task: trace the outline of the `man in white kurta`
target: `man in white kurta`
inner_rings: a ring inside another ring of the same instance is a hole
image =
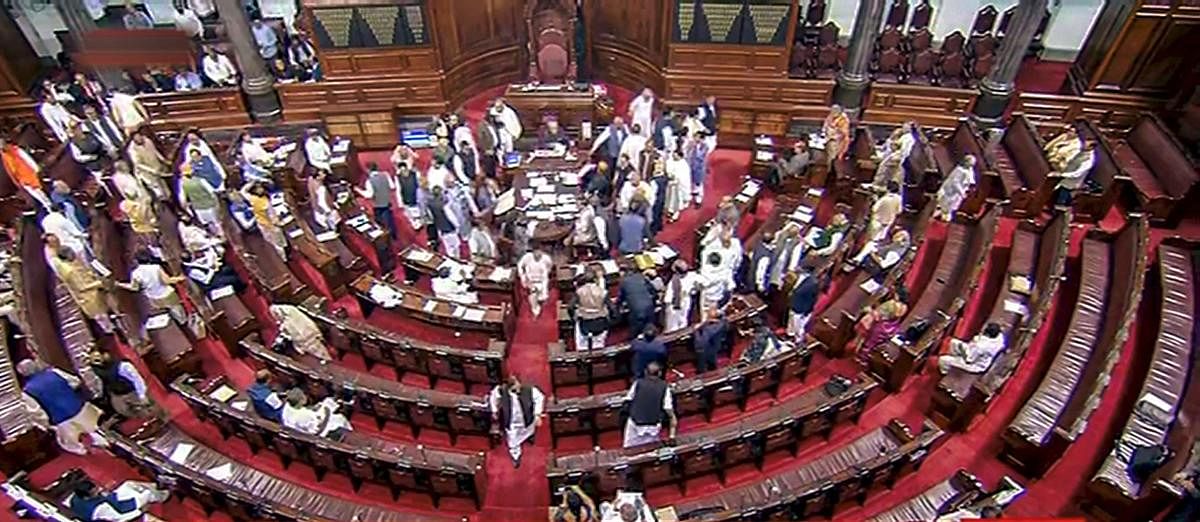
[[[691,205],[693,187],[690,167],[683,154],[683,150],[674,150],[665,162],[665,168],[668,179],[667,201],[664,203],[671,220],[677,220],[682,211]]]
[[[353,427],[345,416],[336,412],[338,405],[333,398],[328,397],[311,407],[307,405],[308,399],[299,388],[294,388],[287,393],[287,400],[282,411],[282,423],[285,427],[311,435],[315,435],[325,437],[336,436],[338,432],[352,431]]]
[[[89,261],[93,259],[90,248],[89,237],[86,231],[82,230],[70,219],[59,210],[51,210],[43,217],[40,224],[44,234],[52,234],[58,238],[62,246],[71,249],[79,258]]]
[[[1005,349],[1005,339],[1000,326],[995,323],[988,323],[983,330],[968,342],[957,339],[951,339],[949,353],[937,358],[938,369],[943,374],[948,373],[951,368],[956,368],[969,373],[977,374],[986,371],[991,365],[995,357]]]
[[[959,163],[947,176],[940,187],[936,196],[937,205],[933,218],[951,221],[968,194],[976,183],[975,174],[976,158],[972,155],[966,155]]]
[[[493,388],[489,395],[489,403],[494,421],[498,423],[505,433],[507,446],[515,467],[519,467],[522,450],[521,445],[533,437],[537,427],[541,425],[544,411],[545,397],[542,391],[533,385],[523,385],[517,376],[511,374],[507,381]]]
[[[655,100],[654,92],[648,87],[643,89],[642,93],[631,101],[629,105],[630,120],[634,126],[640,127],[635,131],[643,137],[649,137],[653,130],[653,119]]]
[[[515,142],[520,139],[523,131],[519,116],[513,108],[502,98],[497,98],[489,109],[489,114],[497,118],[503,129],[507,131],[512,141]],[[510,146],[507,150],[511,150]]]
[[[540,316],[543,304],[548,299],[550,282],[553,271],[553,260],[540,247],[534,249],[522,256],[517,266],[522,283],[527,292],[532,313],[536,317]]]
[[[620,149],[620,155],[628,158],[635,169],[638,168],[638,161],[635,161],[640,157],[640,153],[645,149],[648,138],[632,131],[622,143]]]
[[[678,260],[674,263],[673,270],[674,274],[664,289],[663,307],[664,313],[664,332],[673,332],[687,327],[690,321],[690,313],[692,309],[694,297],[704,289],[704,281],[698,273],[690,270],[685,260]]]
[[[73,115],[58,101],[48,97],[38,108],[39,114],[58,140],[63,143],[68,143],[70,138],[69,130],[72,125],[80,120]]]
[[[113,119],[123,130],[126,135],[132,135],[144,124],[149,120],[149,113],[135,96],[121,91],[116,91],[111,94],[109,101],[110,112]]]

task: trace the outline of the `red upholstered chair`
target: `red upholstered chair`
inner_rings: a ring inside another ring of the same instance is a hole
[[[573,2],[569,0],[526,0],[525,15],[529,37],[529,79],[538,81],[545,84],[557,84],[574,82],[576,74],[576,65],[574,61],[574,31],[575,23]]]

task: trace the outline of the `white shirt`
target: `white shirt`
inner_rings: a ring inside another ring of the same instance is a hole
[[[732,274],[723,269],[720,265],[715,266],[706,264],[701,268],[700,275],[703,285],[703,292],[704,302],[713,303],[719,302],[727,293],[733,289],[734,285]]]
[[[321,435],[321,428],[328,414],[327,410],[323,408],[296,407],[285,403],[281,416],[281,420],[284,427],[305,433],[311,435]]]
[[[137,285],[142,292],[147,298],[156,300],[167,298],[174,292],[173,288],[163,282],[163,272],[159,265],[138,265],[130,274],[131,281]]]
[[[213,0],[188,0],[187,4],[199,17],[206,17],[216,12]]]
[[[203,25],[194,11],[185,7],[182,11],[176,10],[173,16],[173,21],[176,28],[191,37],[198,37],[203,31]]]
[[[627,211],[635,195],[640,193],[649,207],[653,207],[656,200],[657,194],[653,187],[648,183],[643,181],[635,186],[631,181],[626,181],[618,193],[618,212],[623,212]]]
[[[510,410],[511,414],[509,426],[505,427],[508,430],[522,430],[526,428],[522,409],[519,400],[519,394],[514,393],[510,393],[511,406]],[[541,390],[535,386],[531,386],[531,395],[534,418],[540,417],[544,411],[545,396]],[[489,404],[494,412],[499,412],[501,399],[500,386],[495,386],[489,394]],[[501,385],[506,387],[508,383]]]
[[[305,142],[305,153],[310,164],[319,169],[329,169],[332,153],[330,148],[325,139],[319,136],[316,136],[308,138]]]
[[[202,61],[202,67],[205,75],[214,82],[223,85],[232,85],[236,82],[237,76],[237,71],[229,59],[223,54],[217,53],[214,55],[206,55]]]
[[[261,165],[269,165],[273,163],[273,156],[254,140],[250,139],[242,142],[240,148],[240,152],[245,160]]]
[[[1062,173],[1062,177],[1059,182],[1058,186],[1065,189],[1076,190],[1082,186],[1087,175],[1094,166],[1096,158],[1096,149],[1089,151],[1084,151],[1080,154],[1086,154],[1083,160],[1076,169]]]
[[[447,182],[447,180],[452,174],[449,169],[444,166],[443,167],[431,166],[426,174],[426,183],[431,192],[434,187],[441,187],[445,189]]]
[[[647,140],[645,136],[634,134],[629,134],[621,145],[620,154],[625,155],[629,158],[632,165],[637,170],[639,154],[645,147]]]
[[[69,135],[68,130],[72,122],[78,121],[78,119],[68,112],[65,107],[58,103],[49,103],[43,102],[39,107],[39,113],[47,125],[61,142],[67,143],[69,139]]]
[[[433,277],[431,281],[431,287],[435,296],[441,299],[454,302],[466,304],[474,304],[478,303],[478,295],[470,290],[469,284],[463,280],[461,274],[456,274],[452,272],[448,277]]]
[[[902,203],[900,196],[895,193],[887,193],[878,199],[872,207],[872,216],[875,221],[885,225],[889,225],[895,222],[896,217],[900,214]]]
[[[527,286],[535,284],[543,284],[549,281],[553,267],[553,263],[549,255],[543,255],[539,257],[532,251],[523,255],[517,266],[519,275]]]
[[[87,240],[88,235],[78,228],[73,222],[60,212],[56,211],[52,211],[47,213],[41,221],[41,227],[44,233],[53,234],[58,237],[63,244],[77,253],[82,253],[84,245],[83,242]]]
[[[140,102],[134,96],[119,92],[114,92],[111,96],[109,102],[112,117],[120,126],[128,131],[133,129],[145,123],[146,119],[140,106]]]
[[[497,256],[496,246],[494,240],[488,232],[480,227],[476,227],[471,230],[468,239],[468,246],[471,254],[476,257],[488,260],[494,260]]]

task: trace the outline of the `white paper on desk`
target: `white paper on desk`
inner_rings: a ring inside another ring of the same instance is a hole
[[[428,300],[424,303],[423,310],[428,313],[432,313],[437,309],[438,302],[434,300]]]
[[[249,404],[247,401],[236,401],[232,403],[231,402],[230,406],[235,409],[239,411],[247,411]]]
[[[474,322],[482,322],[485,316],[485,312],[483,310],[476,308],[472,308],[467,310],[464,314],[463,319],[467,321]]]
[[[528,201],[532,199],[534,195],[535,189],[525,188],[520,190],[520,195],[523,200]]]
[[[330,230],[316,235],[316,239],[321,242],[333,241],[339,238],[338,234],[336,230]]]
[[[1170,416],[1175,410],[1175,406],[1169,403],[1165,400],[1152,393],[1146,393],[1140,397],[1139,402],[1144,403],[1161,411],[1164,416]]]
[[[1010,289],[1018,293],[1029,295],[1032,289],[1032,282],[1028,276],[1024,275],[1010,275]]]
[[[350,145],[350,140],[345,139],[335,142],[332,148],[332,152],[337,153],[343,153],[347,152]]]
[[[216,301],[222,298],[234,295],[234,290],[232,286],[228,285],[218,288],[214,289],[210,291],[209,296],[210,300]]]
[[[516,204],[515,192],[511,189],[500,194],[495,203],[493,210],[493,215],[502,215],[513,209]]]
[[[157,330],[166,327],[170,321],[170,315],[165,313],[149,317],[146,321],[145,326],[145,330]]]
[[[185,464],[188,457],[195,447],[193,444],[187,443],[178,443],[169,456],[170,461],[180,464]]]
[[[813,197],[817,197],[818,198],[822,196],[825,190],[821,188],[810,188],[806,191],[806,195]]]
[[[660,244],[653,249],[653,251],[657,251],[664,259],[671,259],[677,256],[677,252],[672,249],[669,245],[664,244]]]
[[[339,206],[345,204],[351,197],[349,193],[350,192],[346,192],[342,191],[344,192],[339,192],[335,198],[335,200]]]
[[[91,260],[91,266],[96,272],[96,273],[102,277],[108,277],[112,275],[112,272],[102,263],[96,259]]]
[[[873,294],[881,288],[881,285],[872,278],[867,280],[860,284],[860,288],[869,294]]]
[[[232,398],[237,396],[238,392],[230,386],[223,385],[209,393],[209,397],[220,402],[227,402]]]
[[[539,193],[554,193],[557,188],[553,185],[549,184],[545,184],[537,187],[536,191]]]
[[[346,220],[347,224],[357,227],[361,224],[367,223],[368,219],[365,214],[358,214]]]
[[[456,306],[452,314],[455,318],[463,318],[467,312],[467,308],[460,306]]]
[[[549,184],[549,180],[541,175],[541,172],[534,175],[531,172],[531,176],[527,176],[528,186],[534,188],[539,188]]]
[[[756,137],[754,141],[756,145],[769,146],[773,144],[773,139],[769,136],[761,135]]]
[[[807,214],[814,214],[814,209],[810,207],[806,206],[798,206],[795,210],[796,213]]]
[[[666,260],[660,253],[654,250],[652,250],[645,252],[657,266],[662,266],[665,264]]]
[[[433,253],[422,248],[413,247],[415,248],[410,249],[406,256],[409,259],[415,262],[422,263],[430,261],[434,257]]]
[[[1027,315],[1027,310],[1026,306],[1022,303],[1018,301],[1011,299],[1006,299],[1004,305],[1004,311],[1011,313],[1021,314],[1022,316]]]
[[[286,209],[286,201],[282,192],[274,192],[269,195],[268,199],[270,203],[274,206],[282,206]]]
[[[219,466],[210,469],[205,472],[206,475],[211,478],[218,481],[223,482],[231,478],[233,473],[231,464],[227,462]]]
[[[802,223],[807,224],[812,222],[814,216],[811,214],[801,213],[797,213],[792,217],[796,220]]]
[[[619,266],[615,260],[608,259],[600,262],[600,263],[606,274],[614,274],[619,272]]]
[[[291,152],[295,150],[297,146],[297,142],[289,142],[279,146],[276,150],[276,154],[283,155]]]
[[[774,153],[769,151],[760,150],[755,152],[755,160],[759,161],[768,162],[774,160]]]
[[[293,239],[304,235],[304,231],[298,227],[291,229],[287,232],[287,238]]]
[[[578,174],[572,173],[563,173],[559,175],[559,180],[563,185],[572,186],[576,186],[580,184],[580,179]]]
[[[495,282],[511,281],[512,277],[512,269],[505,267],[495,267],[492,271],[488,279]]]
[[[383,235],[384,234],[381,230],[377,229],[372,229],[367,234],[369,238],[369,239],[374,240]]]

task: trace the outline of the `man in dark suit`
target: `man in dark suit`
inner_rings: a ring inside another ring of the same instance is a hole
[[[700,374],[717,369],[717,360],[718,354],[727,342],[728,332],[728,324],[721,311],[714,306],[708,309],[705,322],[699,326],[694,339],[694,344],[697,360],[696,365],[697,373]]]
[[[708,95],[698,108],[698,113],[700,121],[707,131],[711,134],[716,135],[718,128],[718,112],[715,95]]]
[[[813,267],[807,264],[802,264],[798,279],[792,291],[789,301],[789,318],[787,332],[797,342],[802,342],[807,323],[810,318],[820,293],[820,287],[819,282],[813,272]]]
[[[618,307],[625,306],[629,312],[629,326],[631,332],[644,332],[647,326],[653,323],[658,299],[658,291],[653,285],[649,276],[640,272],[631,272],[623,278],[619,286],[617,301]],[[647,271],[651,277],[654,271]]]
[[[484,118],[480,123],[477,129],[477,135],[476,139],[479,153],[481,154],[480,161],[481,168],[488,177],[494,178],[496,174],[496,167],[498,162],[497,151],[499,144],[499,133],[494,117],[489,116]]]
[[[592,148],[593,153],[600,152],[609,165],[616,165],[619,157],[622,145],[630,133],[629,129],[621,116],[614,116],[613,120],[598,137]]]
[[[642,378],[648,365],[655,361],[665,366],[667,359],[667,349],[663,341],[657,338],[657,328],[653,325],[647,325],[640,335],[632,341],[631,346],[633,353],[633,375],[634,379]]]

